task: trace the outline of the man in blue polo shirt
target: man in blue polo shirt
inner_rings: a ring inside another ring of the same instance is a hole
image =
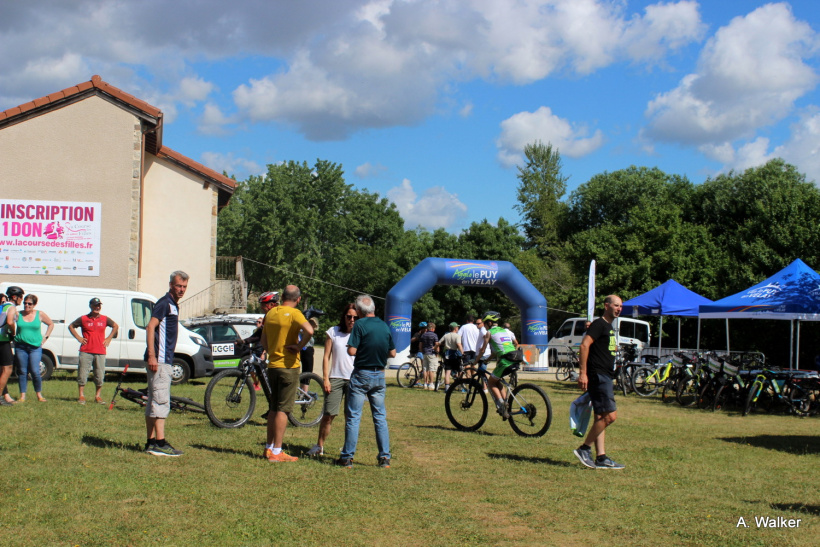
[[[366,295],[361,295],[356,299],[355,306],[360,318],[356,322],[348,340],[348,354],[354,356],[354,370],[349,381],[345,409],[345,441],[337,465],[351,469],[358,441],[360,421],[365,398],[369,400],[378,449],[378,465],[383,468],[390,468],[389,434],[385,406],[386,387],[384,373],[388,357],[396,357],[396,351],[390,330],[386,323],[375,316],[375,306],[371,297]]]
[[[148,399],[145,412],[147,439],[145,452],[158,456],[178,457],[184,453],[173,448],[165,439],[165,421],[170,411],[170,391],[173,359],[178,333],[178,303],[186,291],[189,277],[185,272],[175,271],[170,275],[169,292],[157,301],[146,329],[147,345],[145,357],[148,380]]]

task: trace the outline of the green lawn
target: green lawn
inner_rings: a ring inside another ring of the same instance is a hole
[[[37,403],[32,393],[26,403],[0,409],[3,500],[0,511],[0,536],[5,545],[404,545],[780,545],[817,545],[820,528],[820,496],[817,486],[820,463],[820,419],[712,413],[663,405],[658,399],[618,398],[620,420],[608,431],[608,452],[627,467],[622,471],[586,470],[571,454],[580,442],[568,432],[568,405],[579,392],[568,384],[538,380],[550,395],[555,415],[551,430],[540,439],[521,439],[494,414],[478,433],[461,433],[450,426],[443,408],[444,394],[398,388],[390,372],[387,403],[393,458],[391,470],[376,467],[376,449],[369,411],[365,411],[356,463],[351,471],[331,465],[343,441],[343,416],[336,421],[323,459],[273,465],[260,457],[266,429],[258,416],[241,430],[216,430],[204,415],[174,414],[168,419],[168,440],[186,454],[180,458],[158,458],[141,452],[145,435],[142,408],[120,399],[112,412],[100,404],[77,405],[75,373],[58,372],[44,387],[47,403]],[[298,456],[315,443],[317,429],[287,428],[286,451]],[[753,518],[766,516],[802,519],[797,529],[758,529]],[[197,380],[172,392],[202,401],[206,383]],[[109,401],[117,379],[111,376],[102,392]],[[140,387],[145,377],[129,376],[129,386]],[[743,516],[749,528],[736,527]]]

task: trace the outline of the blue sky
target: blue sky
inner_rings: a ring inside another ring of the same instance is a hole
[[[596,174],[636,165],[655,167],[698,183],[717,174],[758,165],[778,155],[796,166],[809,180],[820,181],[820,11],[812,0],[768,3],[746,0],[651,2],[587,0],[334,0],[272,0],[75,1],[34,0],[0,3],[0,109],[8,108],[100,75],[106,81],[163,109],[165,116],[164,144],[188,156],[241,179],[263,172],[268,163],[325,159],[344,165],[347,182],[394,200],[408,226],[458,231],[481,219],[519,221],[515,206],[516,166],[525,143],[541,140],[559,148],[570,191]]]

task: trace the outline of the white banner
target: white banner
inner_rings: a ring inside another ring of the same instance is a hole
[[[99,203],[0,199],[0,273],[12,275],[56,275],[99,276],[101,220],[101,204]]]

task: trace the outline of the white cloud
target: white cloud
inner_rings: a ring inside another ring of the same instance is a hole
[[[235,122],[231,117],[224,115],[219,106],[211,102],[209,102],[204,105],[203,113],[198,122],[198,130],[202,133],[208,135],[224,135],[228,133],[226,126]]]
[[[467,206],[459,200],[457,194],[450,193],[440,186],[428,188],[420,198],[415,191],[410,180],[404,179],[400,186],[395,187],[387,192],[387,198],[396,204],[398,210],[405,222],[405,228],[412,229],[420,226],[432,230],[439,228],[451,229],[455,227],[466,218]]]
[[[521,163],[523,150],[526,145],[539,140],[544,143],[550,143],[563,155],[575,158],[584,156],[594,151],[603,144],[604,138],[601,130],[596,130],[590,137],[588,128],[583,125],[574,125],[567,120],[554,115],[549,107],[540,107],[536,112],[520,112],[501,122],[501,133],[496,141],[499,162],[508,167]]]
[[[386,172],[388,170],[385,166],[378,164],[372,164],[369,162],[360,165],[355,168],[354,173],[358,177],[364,179],[378,176]]]
[[[224,172],[228,173],[228,176],[235,175],[238,180],[244,179],[251,175],[257,175],[263,172],[263,167],[252,160],[242,157],[238,157],[232,152],[227,153],[213,152],[204,152],[202,155],[202,163],[208,167],[220,173]]]
[[[711,38],[700,55],[697,73],[686,75],[677,88],[659,95],[649,103],[645,113],[651,121],[642,136],[655,140],[700,145],[719,145],[741,138],[751,138],[757,129],[778,122],[793,110],[795,101],[816,86],[819,78],[812,67],[804,61],[815,54],[820,44],[818,36],[806,23],[796,20],[787,4],[766,4],[744,17],[736,17]]]
[[[581,76],[618,61],[659,62],[668,52],[699,38],[702,27],[695,3],[689,0],[651,5],[642,13],[629,13],[624,0],[473,0],[304,0],[297,2],[246,1],[241,9],[220,0],[141,1],[85,0],[63,3],[50,0],[31,0],[4,4],[0,33],[0,51],[16,53],[0,57],[0,101],[37,97],[88,79],[93,73],[141,98],[153,98],[171,119],[179,107],[193,108],[210,99],[216,88],[193,72],[195,62],[221,62],[242,56],[253,56],[276,68],[255,74],[233,90],[236,120],[286,124],[315,140],[340,139],[360,129],[419,124],[435,111],[441,97],[452,88],[448,85],[480,78],[501,84],[527,84],[558,73]],[[471,110],[467,98],[457,97],[447,105],[464,116]]]

